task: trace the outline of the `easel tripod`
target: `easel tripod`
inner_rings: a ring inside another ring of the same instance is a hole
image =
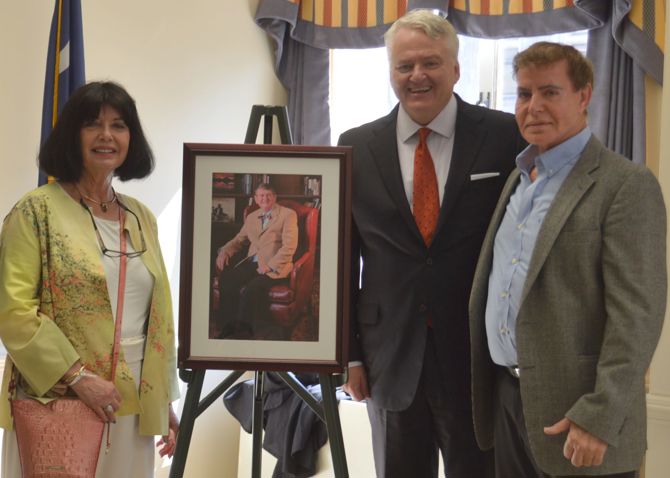
[[[181,420],[180,430],[169,478],[183,478],[186,460],[196,418],[203,412],[237,381],[244,371],[233,371],[214,389],[204,399],[200,400],[206,369],[179,369],[180,379],[188,384]],[[303,385],[287,372],[275,372],[312,410],[326,424],[335,474],[335,478],[349,478],[335,391],[336,381],[332,374],[319,373],[319,377],[323,400],[322,406]],[[260,125],[260,119],[264,119],[264,144],[272,144],[273,116],[277,117],[279,134],[283,144],[293,144],[285,107],[253,105],[245,138],[245,143],[255,143]],[[255,371],[254,397],[252,417],[252,478],[261,478],[261,460],[263,425],[263,401],[264,371]]]

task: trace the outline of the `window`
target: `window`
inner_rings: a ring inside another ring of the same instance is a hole
[[[331,51],[330,105],[331,123],[331,142],[335,145],[340,134],[348,129],[385,115],[393,108],[397,101],[389,82],[389,69],[385,47],[371,49],[349,50],[340,49]],[[535,37],[511,38],[498,40],[474,38],[459,35],[460,44],[459,57],[461,76],[454,89],[467,102],[513,113],[516,97],[516,85],[512,76],[512,60],[515,54],[538,41],[544,40],[570,44],[585,54],[587,44],[588,30]]]

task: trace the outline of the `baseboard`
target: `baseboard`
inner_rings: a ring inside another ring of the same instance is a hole
[[[657,420],[665,422],[670,422],[670,396],[649,393],[651,394],[647,394],[647,412],[649,420]]]

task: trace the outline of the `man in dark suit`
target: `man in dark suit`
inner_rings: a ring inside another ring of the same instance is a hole
[[[591,133],[587,125],[587,107],[592,94],[593,74],[590,63],[571,46],[541,42],[518,54],[513,61],[518,85],[516,116],[521,133],[531,145],[517,157],[517,167],[507,181],[484,242],[473,285],[470,313],[474,421],[477,440],[484,450],[494,445],[497,478],[569,476],[635,477],[646,448],[645,374],[660,336],[666,301],[666,214],[660,187],[650,171],[608,150]]]
[[[277,281],[284,280],[290,273],[293,267],[293,258],[298,242],[297,214],[294,210],[277,204],[277,195],[272,185],[262,182],[256,189],[254,199],[259,208],[248,214],[238,234],[219,249],[216,261],[216,267],[219,274],[220,303],[219,310],[219,321],[222,328],[221,338],[253,338],[258,326],[263,324],[268,308],[267,292]],[[246,249],[246,258],[234,264],[230,262],[231,258]]]
[[[338,143],[353,146],[354,300],[350,360],[345,390],[356,400],[365,399],[372,428],[373,450],[378,477],[435,477],[438,469],[438,448],[442,453],[448,478],[484,478],[489,476],[490,456],[478,450],[471,425],[467,303],[478,253],[489,220],[507,174],[513,169],[513,159],[522,147],[517,128],[511,115],[469,105],[451,92],[459,76],[458,39],[452,26],[444,19],[425,10],[415,10],[398,20],[385,36],[390,62],[391,83],[401,104],[387,116],[344,133]],[[360,291],[358,285],[359,258],[363,260]]]

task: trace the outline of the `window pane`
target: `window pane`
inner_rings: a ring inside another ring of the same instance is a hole
[[[389,113],[397,101],[390,85],[388,60],[385,47],[380,48],[355,50],[351,49],[341,49],[331,50],[331,65],[330,98],[329,102],[331,119],[331,144],[336,144],[339,135],[346,130],[370,121]]]
[[[331,114],[331,140],[334,145],[340,134],[348,129],[373,120],[389,113],[397,102],[389,81],[389,68],[385,47],[370,49],[331,50],[330,108]],[[588,36],[587,30],[553,35],[495,40],[470,37],[459,35],[460,46],[459,51],[460,78],[453,90],[469,103],[478,104],[513,113],[516,99],[516,85],[512,73],[512,60],[515,54],[538,41],[551,41],[573,45],[585,55]]]
[[[586,50],[588,37],[588,30],[572,32],[551,35],[531,37],[512,38],[497,40],[497,72],[495,76],[495,87],[492,89],[495,100],[491,107],[501,110],[513,113],[516,99],[516,83],[513,77],[512,65],[513,57],[519,52],[540,41],[548,41],[572,45],[583,54],[586,54]]]

